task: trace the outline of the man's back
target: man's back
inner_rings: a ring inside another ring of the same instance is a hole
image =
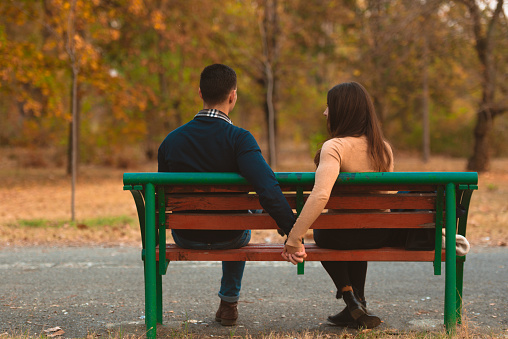
[[[199,116],[169,134],[159,148],[159,172],[239,172],[239,167],[237,161],[240,151],[247,152],[247,151],[260,152],[259,148],[255,140],[249,132],[230,123],[220,118],[206,117]]]
[[[260,202],[263,207],[275,220],[281,229],[288,233],[294,222],[293,213],[283,195],[272,171],[263,158],[259,146],[251,133],[244,129],[234,126],[227,115],[213,110],[201,110],[193,120],[170,133],[164,140],[159,148],[158,157],[159,172],[238,172],[243,176],[253,185],[260,197]],[[242,231],[184,231],[178,230],[178,234],[184,237],[206,242],[223,241],[236,237]]]

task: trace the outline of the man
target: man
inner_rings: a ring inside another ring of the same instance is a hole
[[[232,124],[229,114],[235,106],[237,98],[237,81],[235,71],[226,65],[214,64],[207,67],[201,72],[199,94],[203,102],[203,109],[197,113],[193,120],[169,133],[160,146],[158,152],[158,172],[238,172],[252,184],[259,196],[261,206],[274,218],[280,229],[287,235],[296,221],[291,209],[283,195],[273,172],[263,158],[259,146],[251,133]],[[171,230],[176,244],[181,247],[199,249],[222,249],[239,248],[249,244],[251,230],[214,231],[210,230]],[[245,262],[222,262],[222,277],[220,290],[218,294],[221,300],[215,319],[225,326],[235,325],[238,317],[237,305],[239,298]]]

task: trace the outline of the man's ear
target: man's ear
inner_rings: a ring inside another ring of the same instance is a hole
[[[229,104],[233,103],[235,101],[236,91],[237,90],[232,90],[229,96]]]
[[[198,90],[200,98],[203,99],[200,87],[199,90]]]

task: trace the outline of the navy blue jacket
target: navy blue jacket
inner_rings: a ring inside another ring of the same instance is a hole
[[[287,201],[284,197],[273,172],[262,156],[261,151],[255,139],[249,131],[233,125],[222,119],[214,117],[196,116],[193,120],[169,133],[160,146],[158,152],[158,172],[237,172],[247,179],[253,186],[258,194],[261,206],[276,222],[278,226],[288,235],[295,221],[294,215]],[[242,233],[244,231],[215,231],[175,230],[178,235],[188,239],[210,243],[230,240]]]

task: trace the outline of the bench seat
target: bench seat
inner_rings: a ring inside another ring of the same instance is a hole
[[[283,244],[251,243],[244,247],[238,249],[222,250],[204,250],[184,249],[174,244],[166,244],[166,259],[169,261],[285,261],[281,256]],[[428,251],[408,251],[402,248],[392,247],[388,247],[376,249],[354,250],[337,250],[321,248],[314,244],[305,244],[306,252],[308,256],[305,261],[398,261],[431,262],[434,260],[435,254],[434,250]],[[157,248],[156,255],[157,262],[159,260],[159,248]],[[443,249],[441,258],[443,262],[445,257],[445,252]]]

